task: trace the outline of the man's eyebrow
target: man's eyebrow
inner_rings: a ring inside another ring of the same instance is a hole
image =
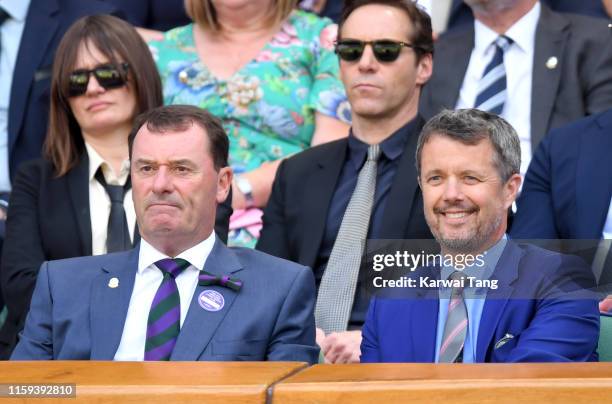
[[[140,158],[133,162],[133,164],[141,165],[144,164],[155,164],[155,161],[143,158]]]
[[[168,164],[173,165],[195,165],[195,164],[192,160],[188,159],[184,158],[186,159],[182,159],[170,160]],[[133,163],[137,165],[147,164],[156,165],[160,165],[157,161],[149,159],[143,158],[139,158]]]
[[[192,160],[188,159],[184,159],[170,160],[170,164],[175,165],[195,165],[195,164]]]
[[[432,169],[425,172],[423,172],[423,176],[434,175],[432,174],[437,174],[441,173],[441,170],[439,169]]]

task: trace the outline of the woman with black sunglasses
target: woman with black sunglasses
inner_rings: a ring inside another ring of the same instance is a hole
[[[23,325],[40,265],[43,261],[130,249],[138,239],[129,181],[128,138],[135,117],[148,109],[162,105],[161,82],[154,62],[146,45],[131,25],[115,17],[99,15],[82,18],[73,24],[64,36],[57,49],[52,76],[49,125],[44,150],[46,158],[24,163],[16,175],[9,206],[2,264],[2,289],[8,309],[8,317],[0,333],[0,357],[7,358],[16,342],[17,334]]]

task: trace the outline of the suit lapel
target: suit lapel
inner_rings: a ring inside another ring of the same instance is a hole
[[[306,179],[302,189],[311,190],[303,195],[303,201],[299,201],[305,212],[301,216],[303,221],[298,228],[303,229],[300,248],[301,254],[297,261],[312,268],[316,261],[319,249],[326,225],[328,211],[340,173],[344,164],[347,150],[347,139],[344,140],[328,144],[324,154],[320,155],[312,175]]]
[[[84,255],[92,255],[92,234],[89,201],[89,190],[88,186],[89,168],[89,162],[87,153],[83,152],[80,157],[79,163],[71,170],[66,175],[70,199],[73,206],[72,212],[74,212],[77,225],[79,230],[79,234]]]
[[[223,320],[231,308],[239,292],[220,286],[203,286],[197,285],[188,312],[170,360],[187,361],[194,361],[198,359],[206,348]],[[235,273],[241,270],[242,266],[235,254],[217,239],[213,248],[204,266],[204,270],[219,276]],[[202,308],[198,302],[200,294],[206,290],[213,290],[223,295],[224,303],[222,309],[215,311],[208,311]]]
[[[561,77],[565,47],[569,38],[569,33],[567,29],[568,21],[559,14],[553,12],[546,6],[542,4],[541,12],[536,31],[532,77],[531,114],[531,137],[532,151],[538,145],[547,132]],[[557,61],[555,66],[547,62],[554,57]]]
[[[436,340],[437,334],[439,306],[439,292],[435,287],[430,289],[421,289],[417,291],[417,298],[411,306],[410,318],[411,324],[411,333],[413,352],[413,356],[410,361],[414,362],[431,363],[435,361]],[[440,270],[436,268],[429,268],[422,271],[418,276],[429,276],[430,279],[440,279]]]
[[[48,49],[48,45],[59,25],[58,18],[59,7],[56,0],[32,0],[28,12],[16,62],[17,69],[15,69],[11,90],[8,133],[9,133],[9,151],[13,148],[16,141],[16,137],[21,128],[23,118],[26,108],[26,101],[37,70],[42,59]]]
[[[469,62],[472,50],[474,46],[474,30],[473,25],[470,29],[463,31],[459,34],[452,34],[452,40],[441,42],[440,49],[435,55],[436,59],[434,68],[436,80],[430,82],[425,88],[427,90],[430,84],[435,84],[435,88],[429,88],[432,97],[437,97],[434,103],[437,110],[430,112],[433,114],[440,112],[441,107],[454,109],[459,98],[460,91]],[[430,118],[430,116],[425,116],[425,118]]]
[[[505,307],[515,288],[511,285],[518,277],[518,272],[520,260],[522,256],[522,250],[511,241],[509,240],[498,262],[495,270],[490,279],[498,279],[498,289],[489,289],[484,305],[479,326],[479,332],[477,340],[476,362],[480,363],[485,361],[486,355],[498,324]]]
[[[134,286],[135,278],[138,266],[139,249],[135,248],[120,256],[113,265],[108,265],[101,269],[101,273],[95,280],[93,285],[90,305],[91,331],[91,360],[112,360],[120,343],[131,297]],[[110,287],[112,278],[118,279],[115,283],[117,287]]]
[[[593,130],[587,132],[580,136],[581,141],[580,152],[575,180],[576,184],[575,192],[577,215],[577,238],[596,239],[601,238],[602,233],[612,196],[612,160],[610,156],[612,149],[612,133],[608,132],[612,125],[612,111],[600,116],[593,126]]]
[[[395,239],[403,238],[405,233],[405,228],[408,224],[409,218],[412,214],[412,206],[415,194],[418,190],[417,175],[414,160],[418,135],[424,123],[423,119],[417,115],[417,124],[407,140],[405,149],[403,153],[393,180],[382,221],[380,238]]]

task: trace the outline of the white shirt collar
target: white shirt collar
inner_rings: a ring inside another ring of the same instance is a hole
[[[207,238],[196,245],[178,254],[175,258],[181,258],[186,260],[199,271],[203,269],[206,261],[215,243],[215,234],[213,230]],[[138,269],[138,273],[141,273],[150,266],[159,260],[169,258],[171,258],[159,251],[145,240],[144,238],[141,238],[139,253]]]
[[[30,0],[0,0],[0,7],[4,9],[12,18],[20,22],[25,22],[25,21],[30,3]]]
[[[93,180],[98,169],[101,165],[105,179],[108,184],[125,184],[130,171],[130,163],[128,159],[124,160],[121,167],[121,171],[117,177],[110,166],[91,145],[85,142],[85,146],[89,159],[89,181]]]
[[[541,6],[539,2],[536,2],[532,9],[514,24],[506,31],[505,35],[514,41],[517,46],[526,53],[532,54],[535,44],[535,37],[537,26],[541,12]],[[484,55],[499,35],[488,27],[479,21],[475,19],[475,49],[479,55]]]

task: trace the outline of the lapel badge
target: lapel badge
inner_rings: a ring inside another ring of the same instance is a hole
[[[117,288],[119,285],[119,279],[115,277],[114,277],[109,280],[108,285],[109,288]]]
[[[215,312],[219,311],[223,308],[225,303],[224,298],[222,294],[214,290],[205,290],[199,294],[198,298],[198,302],[201,307],[206,311]]]
[[[546,62],[546,67],[551,70],[556,68],[558,64],[558,58],[554,56],[551,56]]]

